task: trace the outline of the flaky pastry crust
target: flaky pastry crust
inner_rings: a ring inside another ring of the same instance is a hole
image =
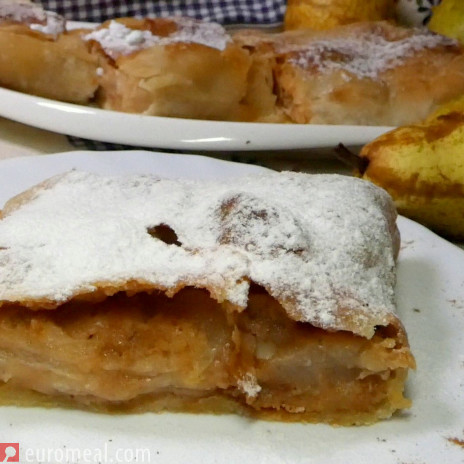
[[[89,42],[101,62],[100,85],[98,101],[103,108],[127,112],[161,116],[201,119],[234,120],[240,119],[241,108],[240,103],[246,93],[246,83],[251,61],[247,52],[234,44],[220,25],[192,20],[187,18],[160,18],[146,19],[120,18],[105,23],[96,31],[83,37]],[[141,37],[139,42],[131,44],[131,33]]]
[[[361,22],[324,31],[300,30],[271,35],[258,31],[239,31],[234,38],[238,43],[250,50],[254,59],[266,64],[272,71],[274,78],[274,92],[276,96],[276,111],[284,114],[294,123],[395,126],[414,122],[426,117],[436,107],[464,93],[464,55],[462,47],[457,41],[422,30],[400,27],[384,22]]]
[[[86,45],[82,40],[79,31],[68,32],[65,28],[65,19],[55,14],[44,11],[32,4],[4,2],[0,7],[0,85],[15,90],[47,98],[82,104],[89,103],[93,98],[98,87],[97,68],[97,60],[88,50]]]

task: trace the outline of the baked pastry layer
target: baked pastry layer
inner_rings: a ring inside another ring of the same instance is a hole
[[[95,30],[67,31],[64,19],[30,4],[7,1],[0,6],[0,85],[20,91],[54,99],[85,104],[95,104],[106,109],[139,114],[209,120],[311,124],[374,125],[398,126],[422,119],[438,106],[464,93],[464,55],[462,45],[452,39],[421,29],[407,29],[384,22],[361,22],[324,31],[302,30],[271,33],[243,30],[229,34],[221,25],[182,17],[162,18],[119,18],[106,22]]]
[[[97,60],[88,50],[78,31],[69,32],[65,31],[65,19],[55,14],[44,11],[31,3],[16,3],[5,1],[0,6],[0,85],[15,90],[48,98],[76,103],[87,103],[92,100],[98,87]]]
[[[254,31],[240,31],[233,38],[251,52],[254,59],[267,63],[274,76],[274,92],[276,96],[276,113],[282,113],[295,123],[395,126],[415,122],[425,117],[439,105],[462,94],[464,90],[464,56],[462,46],[451,39],[422,30],[399,27],[385,22],[361,22],[324,31],[300,30],[271,35]]]
[[[107,411],[188,410],[241,413],[282,420],[323,421],[338,424],[369,423],[388,416],[410,403],[402,396],[407,370],[415,365],[403,327],[394,312],[395,257],[399,247],[393,204],[385,192],[362,180],[340,176],[315,176],[277,173],[219,183],[163,180],[145,176],[110,178],[73,171],[30,190],[6,203],[0,225],[0,373],[4,403],[9,401],[11,391],[33,391],[54,402]]]
[[[168,409],[222,412],[235,411],[256,416],[290,420],[319,420],[347,424],[369,422],[390,416],[394,410],[410,406],[401,393],[411,358],[407,345],[394,338],[398,335],[391,329],[381,330],[370,340],[345,332],[329,332],[288,319],[279,304],[260,288],[250,293],[247,309],[241,313],[228,311],[204,290],[187,288],[170,298],[157,292],[129,296],[119,293],[99,303],[70,302],[56,311],[31,311],[23,308],[7,307],[0,314],[0,362],[2,378],[9,386],[38,392],[54,398],[63,405],[71,402],[80,407],[109,411],[163,410]]]
[[[251,62],[247,52],[233,43],[230,37],[220,25],[186,18],[161,18],[145,19],[121,18],[104,23],[98,30],[84,36],[84,40],[88,41],[100,58],[101,68],[98,101],[103,108],[121,111],[151,115],[203,119],[236,120],[241,118],[240,103],[246,93],[247,76]]]

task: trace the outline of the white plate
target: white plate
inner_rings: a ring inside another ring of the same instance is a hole
[[[66,103],[34,96],[6,89],[0,87],[0,116],[29,125],[63,134],[94,140],[133,146],[190,151],[238,151],[269,150],[333,147],[340,143],[350,146],[361,146],[392,128],[376,126],[341,126],[294,124],[246,123],[197,120],[140,115],[125,113]]]
[[[159,464],[261,463],[324,464],[448,463],[464,462],[464,450],[451,439],[464,440],[464,285],[463,280],[464,252],[410,220],[399,218],[403,247],[400,255],[397,292],[399,313],[409,334],[412,349],[417,359],[417,372],[412,374],[408,382],[408,395],[414,400],[412,409],[389,420],[368,427],[336,428],[324,425],[272,423],[225,415],[221,416],[177,414],[103,415],[70,410],[0,407],[0,438],[5,443],[21,443],[21,462],[66,462],[65,457],[73,464],[91,462],[149,462]],[[74,167],[102,173],[151,172],[169,176],[187,176],[195,178],[226,177],[261,171],[260,167],[234,164],[201,157],[139,152],[96,153],[87,152],[6,160],[0,163],[0,204],[10,196],[51,175]]]

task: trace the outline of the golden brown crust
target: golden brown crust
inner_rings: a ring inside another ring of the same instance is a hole
[[[367,182],[341,176],[312,176],[287,173],[264,175],[250,183],[248,179],[218,184],[196,184],[145,177],[133,180],[137,186],[150,185],[148,190],[141,189],[136,197],[139,209],[155,200],[156,204],[146,228],[132,223],[131,243],[127,241],[127,234],[115,240],[123,240],[125,250],[133,249],[125,265],[112,277],[98,266],[90,268],[88,259],[81,262],[83,254],[87,254],[94,243],[109,240],[106,230],[98,233],[99,223],[86,231],[86,238],[80,234],[73,239],[67,239],[79,230],[79,224],[72,229],[69,221],[90,215],[84,223],[96,221],[86,203],[87,194],[107,213],[114,209],[116,198],[118,211],[130,206],[127,215],[133,215],[135,204],[126,204],[128,197],[123,195],[126,186],[115,178],[102,178],[85,173],[72,172],[53,178],[15,197],[5,205],[4,214],[18,217],[18,227],[22,228],[21,208],[27,203],[32,208],[46,208],[40,214],[44,230],[40,247],[8,248],[4,254],[32,254],[25,260],[36,259],[53,243],[50,239],[59,229],[71,227],[72,231],[62,230],[63,245],[73,263],[67,270],[53,271],[48,278],[34,279],[28,285],[10,265],[18,258],[13,256],[3,262],[5,287],[0,300],[18,302],[30,308],[52,309],[73,298],[87,300],[95,294],[98,298],[120,292],[160,290],[172,296],[187,285],[204,288],[219,302],[227,301],[238,310],[245,307],[249,282],[253,281],[261,285],[280,302],[292,319],[332,330],[346,330],[370,338],[377,327],[396,323],[393,308],[394,260],[398,251],[399,241],[395,208],[386,193]],[[162,269],[157,269],[166,243],[152,231],[158,220],[181,237],[170,249],[174,254]],[[185,226],[176,219],[190,213],[185,208],[193,200],[208,212],[205,220],[194,228],[182,231]],[[59,216],[68,214],[67,208],[55,210],[53,195],[70,195],[67,201],[75,206],[75,215],[60,223]],[[132,258],[141,252],[140,247],[148,247],[142,254],[153,254],[149,267],[138,268],[140,264]],[[216,245],[213,249],[199,245],[198,230],[205,230]],[[181,259],[197,263],[187,275],[174,263]],[[123,258],[117,254],[103,259],[115,267],[107,270],[114,273]],[[336,242],[327,249],[326,223],[330,224]],[[186,199],[161,212],[171,203],[169,196],[175,192]],[[346,218],[342,229],[331,212],[333,208]],[[378,276],[365,291],[363,273],[369,281],[373,273]],[[175,266],[172,270],[176,277],[163,278],[167,266]],[[100,183],[114,193],[100,197]],[[269,234],[262,244],[260,235],[263,226],[269,229]],[[321,295],[314,289],[317,281],[323,286],[326,294]],[[51,201],[48,205],[35,199],[46,196]],[[210,252],[222,258],[211,263]],[[313,277],[307,281],[301,278],[301,271]],[[19,235],[24,238],[31,231],[28,227]],[[112,255],[113,241],[104,253]],[[278,196],[274,204],[268,204],[275,192]],[[340,254],[332,251],[345,242]],[[230,252],[232,256],[224,261],[222,254]],[[127,266],[131,260],[135,268],[129,272]],[[112,230],[119,234],[127,225]],[[116,218],[126,224],[125,214]],[[4,227],[16,226],[14,219]],[[49,287],[51,281],[57,282],[55,289]],[[364,231],[362,235],[354,233],[360,228]],[[352,265],[358,269],[354,275],[351,270]],[[36,231],[29,241],[38,238]],[[254,261],[260,265],[255,271]],[[85,195],[78,193],[83,187]],[[28,274],[28,267],[21,271]],[[296,217],[295,211],[303,212]],[[280,187],[277,194],[276,182]]]
[[[267,59],[267,66],[271,68],[274,76],[274,90],[277,96],[276,111],[281,111],[294,123],[374,125],[395,126],[414,122],[426,116],[439,105],[464,92],[464,55],[462,47],[446,38],[433,35],[422,31],[398,27],[386,22],[364,22],[346,26],[342,26],[326,31],[299,30],[270,35],[257,32],[244,31],[235,34],[235,41],[250,49],[255,60]],[[413,80],[411,76],[422,76]]]
[[[165,19],[142,19],[120,18],[116,22],[132,30],[148,31],[162,41],[147,48],[112,58],[97,41],[91,41],[95,52],[99,55],[102,69],[98,102],[103,108],[127,112],[160,116],[220,120],[239,120],[242,110],[240,104],[247,91],[246,82],[251,62],[247,52],[231,42],[223,49],[187,40],[170,40],[171,35],[179,28],[173,20]],[[102,25],[101,29],[110,28],[111,22]]]
[[[0,25],[0,85],[49,98],[85,104],[97,97],[97,102],[102,108],[140,114],[199,119],[308,124],[379,125],[394,126],[409,123],[426,116],[432,109],[464,92],[464,55],[462,47],[448,39],[421,31],[398,27],[386,22],[361,22],[324,31],[304,29],[275,34],[246,30],[235,32],[233,38],[218,24],[199,22],[185,18],[120,18],[107,22],[94,32],[84,31],[62,32],[55,35],[31,29],[30,24],[4,21]],[[108,44],[109,32],[115,24],[136,35],[126,34],[113,49]]]
[[[97,75],[97,61],[89,52],[78,31],[59,34],[56,38],[38,31],[31,30],[27,25],[15,24],[0,24],[0,47],[2,51],[0,55],[0,85],[19,91],[53,99],[76,103],[88,103],[93,97],[98,86]]]

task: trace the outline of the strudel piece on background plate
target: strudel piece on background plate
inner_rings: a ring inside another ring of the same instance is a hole
[[[88,50],[78,31],[67,32],[64,18],[52,12],[45,11],[38,6],[28,2],[17,2],[2,0],[0,4],[0,85],[15,90],[48,98],[77,103],[87,103],[93,98],[98,86],[97,60]]]
[[[1,403],[64,405],[101,411],[186,411],[242,414],[265,419],[318,422],[347,425],[371,423],[391,416],[397,410],[411,406],[403,394],[408,369],[415,367],[405,331],[395,312],[395,260],[399,247],[396,213],[389,195],[369,182],[345,176],[272,173],[217,182],[209,181],[168,180],[150,176],[105,177],[76,170],[48,180],[8,201],[3,210],[0,225],[0,392]]]
[[[126,112],[160,116],[202,119],[233,120],[240,119],[242,110],[240,104],[247,91],[247,77],[251,62],[248,52],[233,43],[230,36],[221,25],[182,17],[166,18],[148,18],[142,19],[124,18],[108,21],[96,30],[83,36],[93,50],[99,57],[101,65],[99,97],[98,101],[102,108]]]
[[[234,33],[234,39],[251,53],[254,63],[258,63],[262,75],[273,75],[273,84],[267,86],[268,93],[274,93],[276,100],[275,108],[269,107],[268,114],[259,115],[257,119],[268,120],[270,114],[277,120],[299,123],[394,126],[413,123],[424,118],[438,106],[464,93],[464,49],[457,41],[422,29],[407,28],[380,21],[376,22],[360,22],[323,31],[306,29],[275,34],[267,34],[261,31],[244,30]],[[261,89],[266,93],[261,79]]]

